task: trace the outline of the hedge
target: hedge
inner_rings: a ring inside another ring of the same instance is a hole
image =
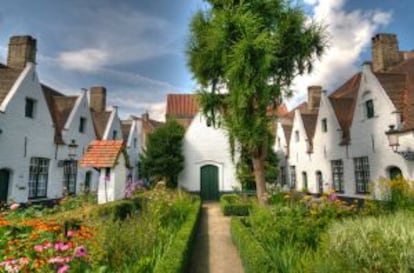
[[[243,222],[243,219],[237,218],[232,218],[231,223],[231,231],[232,239],[237,248],[243,264],[244,272],[247,273],[278,272],[273,263],[270,257],[248,229]]]
[[[221,209],[224,215],[229,216],[245,216],[249,215],[249,210],[251,209],[251,205],[249,201],[243,201],[241,197],[239,195],[233,194],[224,194],[226,195],[222,195],[220,199],[220,203]]]
[[[191,251],[197,229],[200,214],[201,202],[199,198],[195,201],[191,212],[174,238],[172,242],[168,247],[165,252],[163,256],[154,268],[153,273],[180,273],[185,272],[189,264],[191,257]]]

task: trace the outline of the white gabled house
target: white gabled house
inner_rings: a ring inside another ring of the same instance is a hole
[[[142,122],[141,119],[134,116],[130,116],[130,118],[126,120],[121,120],[122,129],[126,150],[129,160],[131,168],[130,173],[130,177],[132,181],[136,181],[139,177],[139,157],[142,152],[141,141]]]
[[[286,145],[289,149],[275,147],[279,154],[288,159],[280,161],[282,182],[283,172],[289,167],[290,184],[297,182],[294,186],[298,191],[307,183],[309,192],[318,193],[331,189],[344,196],[356,198],[365,198],[368,193],[377,193],[376,187],[373,181],[378,181],[381,177],[390,178],[401,175],[409,179],[414,179],[414,138],[412,133],[414,129],[414,84],[414,60],[411,52],[402,52],[398,50],[397,36],[390,34],[378,34],[372,39],[373,63],[365,63],[361,72],[354,75],[340,87],[329,95],[322,91],[317,114],[313,117],[303,112],[303,105],[283,117],[279,122],[276,133],[281,142],[286,141],[286,136],[291,127],[291,137]],[[307,137],[305,144],[300,136]],[[311,95],[308,103],[312,103]]]
[[[53,122],[47,109],[47,105],[36,71],[36,40],[29,36],[15,36],[10,39],[8,54],[7,65],[0,65],[0,201],[3,202],[11,199],[17,202],[25,202],[29,200],[35,200],[54,197],[54,186],[50,184],[51,166],[55,164],[54,155],[52,148],[54,135]]]
[[[184,169],[179,177],[179,186],[193,192],[199,193],[204,200],[218,200],[220,193],[233,191],[236,188],[242,188],[236,177],[236,170],[235,165],[231,158],[229,140],[224,130],[210,126],[199,111],[196,99],[196,95],[190,94],[169,94],[167,98],[167,104],[166,119],[173,118],[177,120],[186,130],[183,142],[183,152],[185,160]]]

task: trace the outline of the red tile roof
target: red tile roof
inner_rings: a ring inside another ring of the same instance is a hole
[[[195,94],[167,94],[167,104],[166,117],[169,118],[171,117],[179,119],[180,118],[193,118],[198,112],[198,105],[197,98]]]
[[[124,142],[121,140],[109,140],[103,141],[95,140],[90,143],[86,152],[83,156],[80,161],[80,165],[83,167],[104,168],[111,168],[115,166],[117,162],[119,156],[124,150]]]

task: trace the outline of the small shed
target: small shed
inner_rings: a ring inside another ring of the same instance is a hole
[[[81,167],[92,167],[99,171],[99,181],[97,197],[98,197],[98,203],[100,204],[121,199],[125,197],[125,188],[129,166],[129,162],[124,143],[122,140],[95,140],[90,143],[86,152],[81,159],[80,162]]]

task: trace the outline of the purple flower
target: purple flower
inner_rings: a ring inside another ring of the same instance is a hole
[[[60,266],[57,271],[57,273],[64,273],[68,271],[69,269],[69,265],[65,264],[61,266]]]
[[[88,254],[87,253],[85,246],[84,248],[84,246],[80,246],[75,249],[75,254],[73,254],[77,257],[82,257]]]

